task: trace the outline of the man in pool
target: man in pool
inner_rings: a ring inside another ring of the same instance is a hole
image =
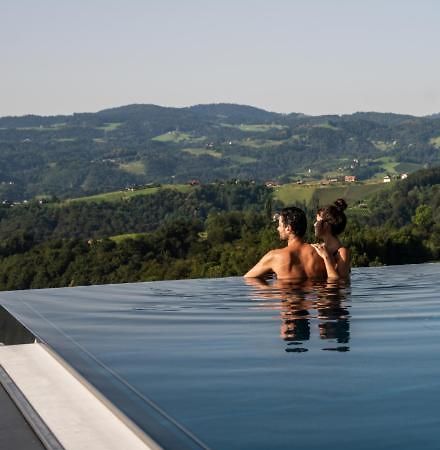
[[[322,259],[311,245],[303,241],[303,237],[306,231],[307,225],[307,220],[304,212],[300,209],[296,207],[282,208],[282,211],[273,218],[278,221],[278,231],[280,240],[287,241],[287,246],[283,248],[272,250],[262,257],[258,263],[243,276],[246,278],[263,278],[272,273],[276,274],[277,279],[302,279],[307,278],[326,279],[327,275],[325,265]]]

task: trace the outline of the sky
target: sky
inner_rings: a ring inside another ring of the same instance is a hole
[[[421,116],[440,112],[440,2],[436,0],[111,0],[2,0],[0,4],[0,116],[33,114],[44,115],[71,114],[75,112],[94,112],[107,108],[137,103],[179,107],[210,103],[233,103],[250,105],[281,113],[299,112],[312,115],[329,114],[347,114],[359,111],[395,112]]]

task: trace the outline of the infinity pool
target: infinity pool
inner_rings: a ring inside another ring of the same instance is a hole
[[[354,269],[351,284],[267,284],[235,278],[173,281],[7,292],[0,293],[0,303],[90,382],[149,435],[167,449],[203,448],[222,449],[416,449],[436,449],[440,447],[438,400],[440,393],[440,307],[439,288],[440,264],[415,265]]]

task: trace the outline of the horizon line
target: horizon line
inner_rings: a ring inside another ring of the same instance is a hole
[[[200,106],[215,106],[221,105],[238,106],[252,108],[269,113],[285,116],[292,115],[301,115],[307,117],[338,116],[338,117],[354,115],[355,114],[389,114],[401,116],[407,116],[419,118],[428,118],[434,116],[440,115],[440,111],[422,115],[389,111],[365,110],[357,110],[350,112],[339,113],[331,112],[310,114],[306,113],[293,111],[289,112],[280,112],[253,105],[241,103],[223,102],[213,102],[209,103],[199,103],[183,106],[178,106],[162,105],[154,103],[131,103],[114,106],[105,107],[94,111],[75,111],[68,113],[57,113],[43,114],[28,112],[30,113],[4,115],[0,116],[0,120],[7,118],[22,118],[31,116],[44,118],[62,116],[72,116],[82,114],[98,114],[102,112],[114,109],[120,109],[132,106],[151,106],[160,108],[175,109],[188,109]]]

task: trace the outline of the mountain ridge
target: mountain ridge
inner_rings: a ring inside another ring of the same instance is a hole
[[[389,112],[367,111],[357,111],[352,113],[334,114],[307,114],[300,112],[293,112],[283,113],[275,111],[270,111],[263,108],[250,105],[224,102],[216,103],[204,103],[181,107],[167,106],[145,103],[134,103],[106,108],[95,111],[74,112],[71,114],[33,114],[33,113],[18,115],[10,115],[0,116],[0,122],[4,119],[39,118],[43,119],[52,118],[66,118],[81,115],[89,115],[113,112],[118,110],[122,111],[140,107],[154,108],[172,110],[201,110],[213,108],[230,107],[234,107],[263,112],[269,114],[274,114],[280,116],[285,116],[296,115],[306,117],[341,117],[359,115],[389,115],[410,118],[440,118],[440,112],[436,113],[419,116],[415,115]]]

